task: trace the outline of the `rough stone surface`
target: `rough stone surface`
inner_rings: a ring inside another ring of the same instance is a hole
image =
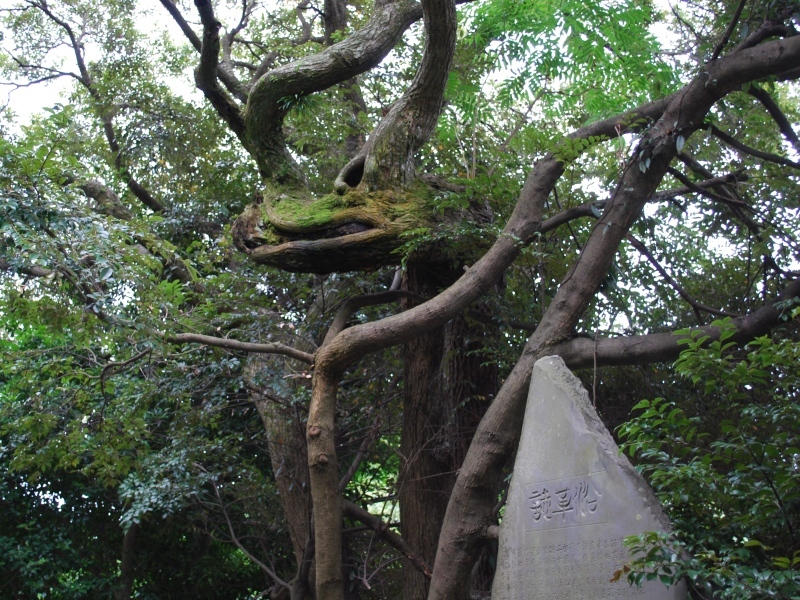
[[[559,357],[546,357],[535,363],[520,444],[501,528],[497,570],[492,593],[493,600],[593,600],[639,598],[643,600],[673,600],[687,598],[683,588],[667,588],[659,582],[647,582],[640,588],[630,587],[625,577],[611,583],[614,572],[629,559],[621,540],[626,536],[648,531],[669,530],[669,523],[652,491],[619,450],[590,403],[587,392]]]

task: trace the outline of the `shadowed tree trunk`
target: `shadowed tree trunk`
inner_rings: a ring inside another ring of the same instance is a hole
[[[402,536],[428,565],[433,565],[440,531],[455,478],[476,427],[497,387],[497,367],[492,361],[486,362],[481,350],[492,345],[485,327],[460,316],[445,325],[407,342],[404,346],[405,379],[401,455],[403,461],[399,481],[399,496]],[[406,281],[406,288],[424,297],[432,297],[456,280],[456,273],[429,266],[416,266],[409,269]],[[419,569],[404,569],[403,596],[404,600],[422,600],[428,596],[429,579]]]
[[[313,571],[306,562],[313,560],[313,548],[310,523],[311,510],[309,489],[307,452],[303,424],[298,415],[291,414],[290,403],[277,397],[268,386],[270,375],[276,371],[275,363],[283,359],[258,355],[249,360],[245,372],[251,400],[256,406],[265,429],[269,453],[279,498],[286,521],[298,570],[291,594],[293,600],[313,599]]]
[[[134,547],[140,525],[134,524],[124,533],[122,551],[120,562],[120,578],[118,586],[114,593],[115,600],[130,600],[134,579]]]

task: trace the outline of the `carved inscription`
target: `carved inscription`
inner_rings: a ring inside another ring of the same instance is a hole
[[[629,598],[642,598],[647,596],[647,589],[629,586],[625,578],[613,583],[610,580],[615,570],[629,559],[627,552],[623,545],[623,537],[547,544],[520,549],[504,548],[498,559],[498,566],[508,574],[504,597],[508,600],[551,600],[555,598],[570,598],[574,600],[611,600]],[[587,590],[587,581],[591,581],[591,588]]]
[[[524,498],[526,531],[551,529],[596,524],[606,522],[606,514],[603,496],[604,472],[599,472],[565,479],[548,481],[525,485],[523,490]]]
[[[539,359],[534,368],[520,443],[500,532],[496,572],[492,592],[492,600],[685,600],[687,596],[684,584],[668,588],[659,581],[644,581],[641,587],[631,587],[625,576],[612,583],[615,572],[631,560],[624,543],[625,537],[642,532],[666,530],[669,523],[653,493],[619,450],[591,404],[587,393],[558,356]]]

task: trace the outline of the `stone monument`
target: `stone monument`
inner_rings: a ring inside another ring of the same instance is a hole
[[[622,542],[626,536],[644,532],[669,530],[669,522],[652,490],[619,450],[590,403],[587,392],[558,356],[544,357],[535,364],[519,447],[505,510],[500,528],[498,562],[492,593],[492,600],[597,600],[635,598],[646,600],[685,600],[686,592],[682,585],[668,588],[658,581],[645,582],[640,588],[631,587],[624,576],[612,583],[613,574],[630,558]]]

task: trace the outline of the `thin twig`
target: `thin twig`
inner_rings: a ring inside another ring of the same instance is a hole
[[[692,306],[693,310],[697,313],[701,311],[720,316],[739,317],[740,315],[726,311],[713,308],[698,302],[679,285],[660,264],[645,246],[637,239],[632,235],[628,233],[627,238],[631,245],[645,257],[662,276],[673,289],[688,303]],[[703,326],[703,323],[698,313],[698,319]]]
[[[724,47],[728,42],[738,22],[747,0],[741,0],[722,38],[715,48],[712,54],[711,61],[716,60]]]
[[[243,545],[235,534],[234,530],[223,501],[221,497],[216,483],[212,479],[211,483],[228,527],[230,537],[234,544],[252,561],[271,577],[275,583],[288,590],[291,591],[291,586],[281,578],[269,567],[250,553]]]

